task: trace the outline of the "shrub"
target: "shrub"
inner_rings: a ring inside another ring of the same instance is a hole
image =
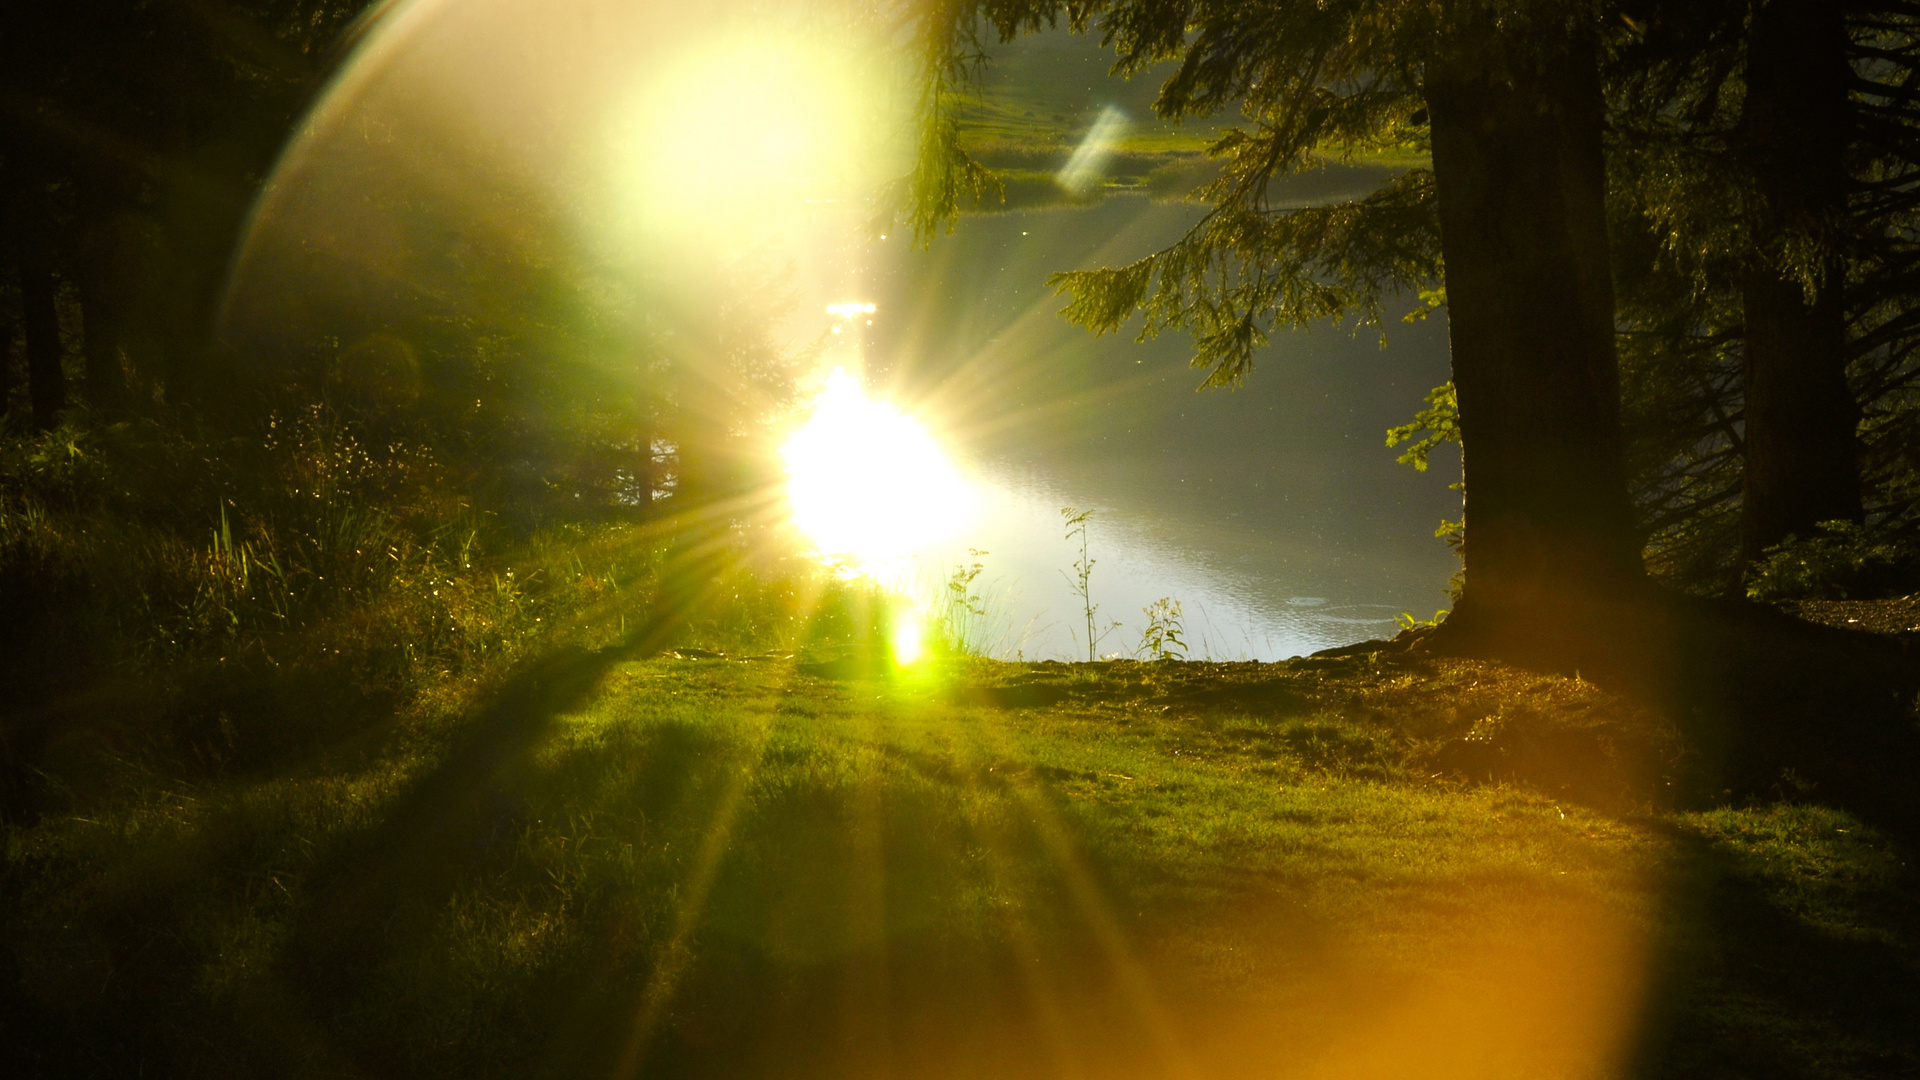
[[[1746,572],[1747,597],[1762,602],[1810,599],[1862,599],[1905,593],[1920,583],[1920,562],[1910,540],[1885,530],[1844,521],[1820,522],[1817,535],[1804,539],[1793,536],[1769,548]]]

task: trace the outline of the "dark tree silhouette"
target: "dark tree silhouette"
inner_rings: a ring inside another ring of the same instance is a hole
[[[260,0],[245,4],[127,4],[104,0],[73,0],[67,3],[11,5],[0,19],[0,92],[8,103],[0,132],[0,178],[7,190],[6,244],[22,274],[35,425],[45,427],[66,403],[56,349],[45,335],[48,279],[75,288],[81,312],[86,401],[108,410],[128,403],[138,382],[174,399],[220,391],[225,382],[212,373],[211,318],[231,250],[248,206],[310,96],[322,85],[366,0]]]
[[[1725,588],[1737,581],[1741,564],[1790,534],[1807,538],[1819,521],[1862,518],[1910,529],[1913,496],[1916,281],[1913,267],[1916,151],[1914,11],[1899,3],[1705,0],[1691,5],[1638,5],[1611,58],[1613,158],[1621,274],[1639,490],[1655,558],[1669,578],[1697,589]]]
[[[1745,393],[1746,428],[1742,509],[1742,558],[1749,562],[1790,534],[1811,536],[1818,521],[1863,517],[1855,433],[1861,412],[1848,385],[1843,289],[1846,265],[1839,233],[1844,226],[1847,179],[1843,156],[1849,142],[1847,38],[1842,5],[1831,0],[1768,0],[1751,15],[1745,72],[1745,98],[1737,139],[1755,186],[1754,254],[1741,279],[1746,344]]]

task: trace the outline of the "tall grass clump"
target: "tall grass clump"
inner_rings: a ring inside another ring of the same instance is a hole
[[[1006,657],[1011,651],[1011,620],[1004,584],[984,581],[986,550],[969,549],[967,559],[955,563],[944,581],[926,591],[932,596],[930,621],[936,646],[949,655],[979,658]]]

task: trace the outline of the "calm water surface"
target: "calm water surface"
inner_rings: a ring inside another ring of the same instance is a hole
[[[879,309],[867,344],[869,379],[944,420],[944,433],[980,487],[985,505],[979,526],[953,546],[920,553],[930,579],[972,548],[984,549],[986,595],[999,610],[999,651],[1033,657],[1086,656],[1084,618],[1066,577],[1078,550],[1062,536],[1061,506],[1096,510],[1090,538],[1099,627],[1119,620],[1097,652],[1132,654],[1146,622],[1141,610],[1161,596],[1180,601],[1196,656],[1276,659],[1391,632],[1400,611],[1428,616],[1441,605],[1454,558],[1431,533],[1439,519],[1459,514],[1452,457],[1424,475],[1395,463],[1383,430],[1412,416],[1428,389],[1448,378],[1444,323],[1393,324],[1384,349],[1375,330],[1328,327],[1276,337],[1244,388],[1200,391],[1184,334],[1136,344],[1132,332],[1098,338],[1063,321],[1044,278],[1052,270],[1122,262],[1166,244],[1193,220],[1195,208],[1129,196],[1092,206],[969,217],[925,251],[891,239],[868,279]]]

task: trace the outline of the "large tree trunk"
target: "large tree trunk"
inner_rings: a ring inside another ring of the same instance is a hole
[[[38,430],[48,430],[56,424],[58,414],[66,405],[66,390],[62,362],[64,350],[60,339],[56,303],[56,280],[51,269],[44,260],[29,257],[21,268],[21,290],[23,305],[23,324],[33,425]]]
[[[1860,412],[1846,381],[1845,327],[1841,293],[1845,267],[1832,250],[1795,272],[1784,249],[1809,240],[1824,247],[1845,214],[1848,68],[1842,6],[1834,0],[1772,0],[1755,12],[1750,26],[1746,94],[1741,123],[1742,152],[1761,201],[1754,223],[1757,258],[1742,279],[1745,326],[1745,465],[1742,513],[1742,559],[1749,562],[1790,534],[1809,536],[1820,521],[1863,518],[1856,433]]]
[[[5,336],[0,338],[0,418],[9,412],[14,386],[12,355],[16,331],[14,326],[9,319]],[[0,260],[0,272],[4,272],[5,263]],[[4,427],[0,425],[0,431],[4,431]]]
[[[96,276],[89,274],[80,281],[83,324],[83,353],[85,360],[85,395],[89,406],[98,410],[113,410],[123,405],[127,397],[126,370],[123,357],[121,328],[124,320],[124,306]]]
[[[1458,394],[1466,492],[1465,591],[1449,622],[1457,634],[1487,635],[1528,650],[1580,652],[1575,613],[1638,594],[1645,580],[1626,487],[1604,198],[1600,88],[1593,46],[1575,39],[1545,56],[1500,47],[1492,35],[1455,42],[1454,62],[1429,66],[1426,84],[1445,262],[1453,373]]]
[[[96,197],[89,209],[94,221],[80,247],[77,280],[81,304],[85,371],[84,391],[88,404],[94,409],[111,410],[124,406],[130,399],[133,373],[128,352],[128,333],[138,292],[152,268],[149,247],[139,223],[107,199]]]

